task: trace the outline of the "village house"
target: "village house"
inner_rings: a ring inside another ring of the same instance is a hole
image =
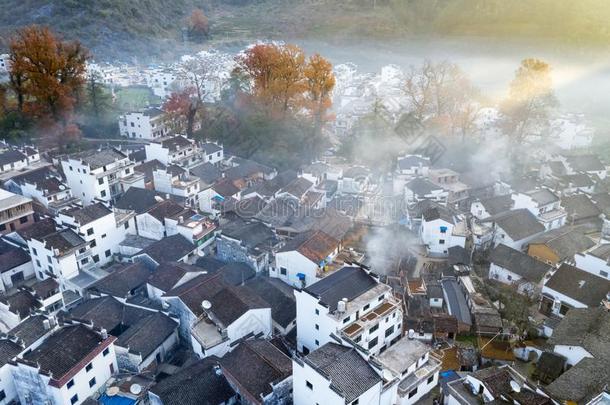
[[[473,202],[472,202],[470,210],[471,214],[478,219],[482,220],[491,216],[503,213],[511,210],[514,203],[510,195],[501,195],[478,200]]]
[[[20,148],[12,147],[0,142],[0,173],[5,173],[22,171],[30,165],[40,162],[40,153],[35,147],[27,146]]]
[[[590,154],[588,155],[567,155],[559,156],[559,160],[562,161],[567,169],[567,174],[585,173],[589,175],[594,175],[601,179],[605,178],[607,174],[607,170],[604,164],[597,155]]]
[[[128,112],[120,116],[118,122],[120,135],[129,138],[152,140],[164,137],[169,134],[169,128],[166,115],[163,110],[157,107],[152,107],[139,111]]]
[[[6,234],[10,233],[34,223],[35,220],[33,207],[31,199],[2,189],[0,189],[0,234]]]
[[[308,405],[313,403],[333,405],[379,403],[382,394],[383,380],[366,360],[362,358],[356,349],[340,345],[329,341],[316,350],[300,358],[295,357],[292,361],[293,379],[293,399],[295,405]]]
[[[157,160],[167,166],[172,165],[176,165],[186,169],[197,165],[204,162],[204,153],[200,146],[197,142],[182,135],[176,135],[170,137],[159,139],[146,145],[145,148],[147,160]]]
[[[5,182],[4,186],[10,191],[32,199],[46,208],[52,213],[55,213],[63,208],[76,204],[80,201],[77,198],[73,197],[70,188],[63,182],[62,178],[48,167],[43,167],[11,178]]]
[[[161,363],[167,359],[178,344],[178,322],[160,311],[125,304],[110,296],[104,296],[88,300],[71,309],[69,313],[69,317],[77,320],[90,322],[94,327],[102,328],[117,339],[114,343],[118,370],[130,372],[140,372],[152,365]]]
[[[391,287],[379,282],[378,277],[365,268],[357,266],[346,266],[312,285],[300,290],[295,290],[297,309],[297,349],[305,354],[314,351],[328,342],[341,340],[346,344],[358,346],[360,351],[369,354],[376,354],[388,348],[402,336],[402,311],[399,301],[394,298]]]
[[[468,234],[468,229],[466,221],[456,212],[446,207],[435,204],[422,213],[421,224],[419,231],[420,239],[425,246],[428,254],[444,256],[448,255],[448,249],[452,247],[457,246],[464,248]]]
[[[546,229],[528,209],[516,209],[487,217],[480,222],[485,225],[489,224],[492,230],[492,237],[494,246],[502,244],[517,250],[524,250],[529,242],[536,237],[543,233]]]
[[[116,338],[108,335],[106,331],[97,331],[79,323],[64,325],[32,350],[18,357],[12,366],[12,376],[15,382],[18,398],[21,403],[34,403],[41,404],[45,403],[78,405],[103,387],[107,380],[113,376],[118,370],[114,344]]]
[[[114,201],[123,193],[133,186],[144,188],[144,176],[134,171],[134,165],[125,154],[116,149],[102,149],[100,150],[90,150],[61,158],[61,163],[63,172],[74,196],[80,198],[86,206],[98,200],[109,202]]]
[[[243,341],[232,351],[221,358],[219,362],[222,373],[229,384],[239,396],[244,405],[288,404],[292,402],[292,361],[286,354],[271,341],[259,339]]]
[[[142,261],[148,266],[153,268],[163,263],[170,262],[182,262],[186,263],[192,260],[197,254],[198,247],[192,241],[181,234],[178,233],[171,236],[165,237],[147,246],[130,258],[133,262]]]
[[[125,238],[128,227],[135,227],[135,222],[132,215],[119,223],[115,212],[101,203],[95,203],[83,208],[79,207],[65,210],[59,212],[57,219],[64,225],[73,229],[86,241],[91,252],[91,258],[93,262],[101,266],[113,261],[114,255],[118,253],[119,245]]]
[[[0,314],[4,326],[10,328],[17,327],[22,321],[26,319],[32,314],[39,311],[45,311],[49,314],[55,313],[64,306],[63,297],[58,284],[53,278],[48,279],[36,282],[30,286],[23,286],[7,295],[0,296]]]
[[[296,301],[294,289],[286,284],[277,279],[271,278],[261,275],[247,281],[246,286],[265,301],[271,309],[271,313],[273,326],[273,334],[285,336],[292,332],[296,326]]]
[[[113,297],[122,303],[126,302],[138,294],[142,291],[146,291],[146,283],[152,272],[142,263],[135,263],[131,264],[119,264],[113,265],[105,276],[91,284],[87,289],[88,296],[99,297],[109,296]]]
[[[530,296],[536,296],[540,293],[545,277],[551,270],[550,266],[520,251],[511,248],[501,243],[491,251],[489,258],[490,263],[489,274],[489,278],[515,287],[518,293]]]
[[[514,202],[514,210],[527,209],[537,218],[539,222],[543,224],[546,230],[556,229],[564,225],[566,221],[567,214],[561,207],[560,201],[559,197],[546,188],[542,188],[522,193],[514,193],[511,197]]]
[[[574,264],[577,256],[595,246],[593,240],[584,234],[580,228],[576,227],[564,227],[546,232],[531,240],[528,245],[528,254],[536,259],[553,266],[558,266],[562,263]]]
[[[574,258],[575,266],[580,269],[600,277],[610,280],[610,244],[605,244],[596,246],[588,251],[576,254]]]
[[[303,287],[311,285],[315,283],[320,279],[324,277],[325,267],[331,262],[333,258],[340,250],[340,242],[321,231],[310,231],[299,235],[289,241],[275,253],[275,262],[269,273],[270,277],[278,278],[286,283],[295,287]]]
[[[212,356],[222,356],[233,349],[237,341],[249,335],[259,335],[268,338],[272,332],[271,310],[263,300],[244,286],[238,287],[230,286],[224,280],[221,272],[217,272],[213,274],[203,274],[179,285],[162,296],[161,301],[167,303],[171,313],[180,319],[180,338],[201,358]]]
[[[215,239],[216,257],[225,262],[233,261],[242,262],[250,266],[257,272],[268,270],[272,260],[274,249],[280,243],[273,230],[261,223],[257,222],[246,222],[239,219],[222,226]]]
[[[213,165],[217,165],[224,160],[224,150],[223,145],[213,142],[206,142],[201,145],[201,149],[203,152],[203,159],[204,163],[209,163]]]
[[[593,228],[597,228],[599,229],[602,222],[602,212],[598,206],[591,199],[588,195],[582,194],[573,195],[562,197],[561,201],[561,205],[567,214],[567,219],[566,223],[570,225],[587,225]]]
[[[28,252],[25,248],[8,243],[0,238],[0,292],[4,292],[14,287],[17,287],[27,280],[34,278],[35,274],[33,264]]]
[[[410,204],[425,200],[429,200],[438,202],[442,204],[446,204],[449,193],[442,187],[424,178],[418,177],[406,183],[404,190],[406,202]]]
[[[542,289],[542,296],[540,304],[540,310],[543,314],[550,315],[555,315],[563,317],[571,308],[581,308],[596,307],[601,305],[603,301],[607,299],[610,291],[610,280],[592,274],[567,264],[562,264],[546,282]]]

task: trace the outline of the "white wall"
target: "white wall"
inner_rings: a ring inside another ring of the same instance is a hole
[[[286,252],[278,252],[275,256],[275,266],[270,271],[270,277],[275,277],[294,287],[301,288],[303,285],[308,286],[313,284],[318,280],[316,276],[318,265],[307,258],[297,251],[288,251]],[[305,274],[304,284],[297,276],[298,272]],[[286,275],[281,274],[282,268],[286,269]]]
[[[566,364],[572,366],[576,364],[586,357],[592,358],[593,356],[587,351],[583,348],[579,346],[561,345],[554,345],[554,352],[563,356],[566,357],[567,361]]]
[[[594,256],[590,254],[583,254],[577,253],[575,256],[575,267],[600,277],[610,280],[610,264],[604,260]]]
[[[25,263],[5,272],[1,274],[1,278],[2,282],[0,288],[3,292],[14,286],[10,277],[16,274],[22,273],[25,280],[35,277],[35,275],[32,260]]]

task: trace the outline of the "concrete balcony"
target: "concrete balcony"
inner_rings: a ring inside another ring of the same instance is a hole
[[[399,310],[400,310],[400,302],[392,298],[383,301],[383,303],[347,326],[341,330],[341,334],[352,341],[379,323],[387,316]]]

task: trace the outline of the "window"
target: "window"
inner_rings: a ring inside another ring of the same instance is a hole
[[[316,346],[319,346],[319,342],[316,338],[315,342]]]
[[[111,250],[109,249],[105,251],[105,255],[106,257],[110,257],[111,255]]]
[[[4,390],[0,390],[0,401],[2,401],[6,398],[6,394],[5,394]]]
[[[308,381],[306,381],[306,387],[310,389],[311,390],[313,390],[313,385]]]
[[[95,248],[96,246],[96,240],[92,240],[90,243],[90,248]]]
[[[354,339],[354,342],[357,343],[361,341],[362,337],[362,335],[359,336]]]
[[[414,389],[410,392],[409,391],[408,398],[411,398],[417,394],[417,387]]]
[[[69,170],[72,171],[73,171],[73,167],[71,166],[69,166]]]
[[[78,396],[77,394],[73,396],[70,400],[71,404],[76,404],[74,403],[78,402]]]
[[[368,348],[371,349],[376,346],[378,342],[378,338],[376,336],[375,338],[370,341],[369,340]]]
[[[440,232],[444,234],[445,233],[447,232],[447,227],[445,226],[441,226],[440,228]]]
[[[604,271],[600,271],[600,276],[607,278],[608,276],[608,272]]]
[[[394,333],[394,326],[389,327],[391,328],[386,329],[385,333],[385,337],[389,337],[390,335]]]
[[[510,281],[512,280],[512,276],[511,275],[507,275],[507,280]]]
[[[100,194],[102,196],[100,197],[105,197],[106,195],[106,191],[104,190],[102,190]]]
[[[124,229],[128,229],[129,227],[129,222],[126,222],[124,225]]]
[[[93,367],[92,363],[89,363],[85,368],[86,372],[89,372],[92,368]]]
[[[286,268],[282,267],[280,267],[280,274],[282,275],[286,275],[287,273],[287,272]]]
[[[315,309],[315,314],[318,315],[319,315],[319,309]]]
[[[434,374],[430,376],[427,380],[427,384],[431,384],[434,380]]]
[[[349,322],[351,318],[352,317],[348,317],[344,319],[343,322],[344,324]]]
[[[445,245],[445,240],[444,239],[440,239],[439,242],[439,244],[443,245],[444,243]]]
[[[101,185],[104,183],[104,178],[102,177],[98,179],[98,184]]]
[[[87,235],[92,235],[94,233],[94,229],[93,228],[89,228],[87,231]]]
[[[68,380],[67,387],[69,390],[73,385],[74,387],[74,381],[72,378],[69,382]]]
[[[102,234],[101,236],[102,238],[106,238],[107,234]]]
[[[5,231],[6,229],[6,224],[0,224],[0,231]]]
[[[93,257],[93,261],[96,263],[99,262],[99,255],[94,255]]]
[[[315,329],[318,330],[319,330],[319,325],[317,324],[315,324]]]
[[[374,326],[370,328],[369,333],[373,333],[374,332],[379,328],[379,324],[378,324],[374,325]]]
[[[383,300],[385,296],[383,295],[382,295],[378,297],[378,301],[382,301]]]
[[[34,255],[37,255],[37,250],[34,248],[32,248],[32,251]]]
[[[354,400],[351,404],[352,405],[358,405],[359,403],[359,399]]]
[[[36,263],[38,267],[42,267],[41,264],[41,262],[37,259],[36,258]]]
[[[363,307],[363,312],[368,310],[370,308],[370,304],[368,304]]]
[[[102,353],[104,357],[108,355],[109,354],[109,350],[107,347]]]
[[[96,381],[95,377],[90,380],[89,381],[89,387],[93,387],[96,383]]]
[[[23,224],[27,222],[28,221],[28,217],[26,215],[25,217],[21,217],[19,221],[20,221],[21,224]]]

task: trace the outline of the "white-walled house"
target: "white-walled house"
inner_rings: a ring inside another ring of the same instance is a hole
[[[501,243],[491,251],[489,258],[490,263],[489,274],[489,278],[508,285],[515,285],[519,293],[532,296],[540,293],[546,275],[552,271],[552,267],[518,250],[513,249]]]
[[[565,224],[567,216],[567,212],[561,206],[561,202],[558,196],[546,188],[542,188],[522,193],[514,193],[511,197],[514,202],[513,208],[516,210],[521,209],[527,209],[542,223],[547,231],[559,228]]]
[[[610,280],[610,244],[604,244],[595,247],[587,252],[577,253],[574,257],[575,263],[575,267],[600,277]]]
[[[224,150],[223,145],[213,142],[206,142],[201,145],[201,148],[204,154],[204,162],[208,162],[215,165],[219,164],[220,162],[224,160]]]
[[[420,239],[425,246],[428,253],[434,255],[447,255],[449,247],[458,246],[464,248],[468,234],[468,229],[466,221],[459,215],[448,208],[438,205],[424,211],[422,215],[421,224],[419,231]]]
[[[305,354],[315,350],[326,343],[341,340],[346,344],[358,346],[360,351],[369,354],[375,354],[386,349],[399,339],[402,333],[402,310],[399,302],[395,299],[389,286],[379,282],[378,277],[362,267],[350,266],[341,269],[312,285],[300,290],[295,290],[297,313],[297,349]]]
[[[119,245],[125,238],[127,229],[131,226],[135,226],[135,221],[131,215],[122,222],[118,222],[114,212],[102,203],[96,203],[82,208],[77,208],[61,211],[58,216],[58,220],[63,224],[76,230],[88,244],[90,249],[93,262],[99,265],[103,265],[113,261],[113,255],[118,253],[119,249]]]
[[[14,192],[33,199],[52,212],[56,212],[65,207],[76,204],[79,200],[72,196],[71,190],[63,181],[60,176],[47,167],[43,167],[12,178],[5,183],[5,187],[10,191]]]
[[[104,149],[102,150],[90,150],[62,158],[61,163],[66,180],[74,196],[81,199],[85,205],[92,204],[95,200],[108,201],[114,201],[131,186],[144,188],[144,175],[134,171],[134,165],[125,154],[115,149]]]
[[[382,394],[380,404],[414,405],[431,391],[438,384],[441,362],[430,355],[432,347],[416,339],[404,336],[395,344],[382,353],[372,358],[370,363],[373,367],[384,380],[384,390]]]
[[[404,191],[406,202],[410,204],[423,200],[429,200],[438,202],[443,204],[447,202],[449,192],[442,187],[422,177],[418,177],[406,183]]]
[[[472,215],[478,219],[484,219],[490,216],[499,214],[511,210],[514,203],[510,195],[501,195],[483,199],[477,200],[471,203],[471,207],[470,211]]]
[[[178,165],[185,169],[192,167],[205,162],[204,157],[204,152],[198,143],[190,139],[183,135],[177,135],[156,140],[146,145],[145,144],[146,157],[148,161],[155,159],[165,165],[169,165],[173,164]]]
[[[321,231],[310,231],[299,235],[286,243],[283,247],[278,250],[275,255],[275,262],[269,273],[270,277],[278,278],[288,284],[295,287],[303,287],[311,285],[324,277],[324,267],[331,262],[338,252],[340,248],[340,242]]]
[[[524,250],[529,242],[547,230],[528,209],[523,208],[508,211],[488,217],[480,221],[484,225],[488,225],[492,230],[493,246],[503,244],[518,250]]]
[[[580,308],[597,307],[601,305],[603,301],[608,299],[608,295],[610,292],[610,280],[595,275],[564,263],[553,274],[546,282],[542,288],[542,296],[540,306],[540,311],[545,314],[550,315],[556,315],[562,317],[572,308]]]
[[[33,265],[28,251],[27,251],[21,247],[15,246],[0,239],[0,275],[1,279],[0,286],[0,292],[3,292],[13,287],[16,287],[24,281],[35,277]]]
[[[176,165],[171,165],[165,168],[158,168],[153,171],[153,176],[154,186],[156,191],[181,197],[185,199],[187,205],[194,207],[199,207],[199,196],[201,189],[201,182],[198,177],[190,175],[187,171]]]
[[[105,331],[95,331],[81,324],[64,325],[32,350],[18,357],[11,370],[20,403],[45,404],[64,404],[77,405],[82,403],[97,391],[104,387],[107,380],[114,375],[117,370],[117,363],[114,346],[116,338],[108,335]]]
[[[293,399],[295,405],[323,404],[328,405],[372,404],[380,404],[383,386],[383,380],[368,363],[358,353],[356,349],[329,342],[302,358],[294,358],[292,367],[293,371]]]
[[[164,111],[157,107],[153,107],[140,111],[129,112],[119,117],[119,127],[120,135],[129,138],[152,140],[164,137],[169,134],[169,129],[166,122],[166,117]]]

